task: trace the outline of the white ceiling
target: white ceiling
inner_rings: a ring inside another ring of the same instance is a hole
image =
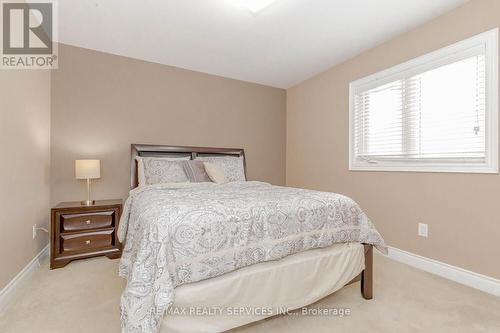
[[[240,0],[59,0],[59,40],[64,43],[149,61],[282,88],[288,88],[318,73],[467,2],[467,0],[277,0],[270,6],[255,15],[241,5]]]

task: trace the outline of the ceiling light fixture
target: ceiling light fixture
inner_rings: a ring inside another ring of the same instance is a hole
[[[240,6],[244,7],[250,11],[254,14],[257,14],[263,10],[268,7],[274,2],[277,0],[236,0],[236,1]]]

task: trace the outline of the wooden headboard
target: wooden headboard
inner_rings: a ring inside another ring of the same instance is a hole
[[[218,155],[237,156],[241,156],[243,159],[245,175],[246,177],[246,161],[244,151],[244,149],[234,148],[195,147],[183,146],[156,145],[143,144],[131,144],[131,159],[130,163],[131,167],[131,187],[132,189],[138,186],[138,177],[136,156],[149,157],[169,157],[190,156],[191,159],[195,159],[199,155]]]

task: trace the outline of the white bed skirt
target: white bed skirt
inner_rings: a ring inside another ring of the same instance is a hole
[[[297,309],[315,302],[328,295],[342,288],[364,269],[364,246],[357,243],[345,243],[322,249],[311,250],[276,261],[262,263],[248,267],[211,279],[182,286],[175,289],[175,302],[163,320],[161,333],[215,333],[224,331],[273,316],[283,309]]]

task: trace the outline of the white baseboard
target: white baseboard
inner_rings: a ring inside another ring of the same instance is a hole
[[[500,280],[487,276],[470,271],[425,257],[405,251],[393,247],[389,247],[388,256],[391,259],[442,277],[456,282],[482,291],[500,297]]]
[[[0,311],[5,308],[9,301],[13,293],[20,283],[21,282],[26,279],[40,266],[40,262],[48,255],[49,251],[49,243],[22,269],[0,292]]]

